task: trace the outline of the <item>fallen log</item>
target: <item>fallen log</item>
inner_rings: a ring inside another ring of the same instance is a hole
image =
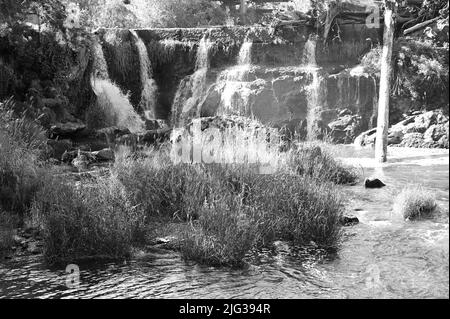
[[[421,29],[425,27],[438,20],[441,17],[437,17],[430,20],[425,21],[405,30],[403,34],[406,35],[412,33]]]

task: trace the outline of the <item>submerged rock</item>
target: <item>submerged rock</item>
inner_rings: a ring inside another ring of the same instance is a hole
[[[376,178],[366,178],[364,184],[366,188],[381,188],[386,186],[382,181]]]

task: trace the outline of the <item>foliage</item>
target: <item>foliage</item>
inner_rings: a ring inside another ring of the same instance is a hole
[[[19,117],[15,116],[12,107],[12,102],[10,100],[5,103],[0,103],[0,208],[10,212],[15,212],[21,215],[25,213],[29,206],[34,195],[40,184],[40,177],[42,173],[38,159],[42,153],[45,137],[41,127],[25,115]]]
[[[192,27],[224,24],[226,16],[224,11],[212,1],[204,0],[168,0],[164,1],[154,0],[138,0],[132,1],[128,4],[121,0],[95,0],[91,1],[83,0],[76,0],[82,11],[82,24],[86,27],[92,29],[101,27],[112,28],[172,27]]]

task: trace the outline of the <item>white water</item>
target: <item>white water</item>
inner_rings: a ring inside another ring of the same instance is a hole
[[[207,74],[209,67],[209,53],[213,44],[210,40],[204,37],[200,41],[197,49],[196,62],[196,71],[190,76],[188,85],[184,87],[180,86],[175,94],[174,105],[172,109],[173,115],[173,121],[175,125],[180,120],[178,116],[188,113],[197,117],[199,116],[199,112],[198,107],[206,92],[207,86]],[[186,90],[190,90],[191,94],[189,98],[185,99]]]
[[[320,115],[319,113],[321,109],[321,89],[322,79],[319,73],[319,68],[316,61],[316,47],[317,41],[316,36],[312,35],[308,40],[305,45],[303,56],[302,65],[307,72],[311,74],[312,78],[311,84],[307,88],[308,93],[307,96],[308,111],[307,116],[307,125],[308,139],[311,140],[317,139],[318,129],[317,124],[317,120]]]
[[[140,76],[142,87],[140,106],[144,113],[147,119],[155,119],[155,110],[156,102],[157,86],[155,80],[151,77],[153,76],[153,72],[150,61],[148,55],[147,47],[142,40],[134,30],[129,30],[135,39],[135,42],[138,50],[140,65]]]
[[[250,40],[245,40],[242,45],[239,52],[236,66],[229,68],[224,71],[219,75],[219,79],[221,94],[220,113],[240,115],[248,115],[252,112],[249,109],[249,97],[251,93],[251,89],[249,87],[249,82],[245,81],[251,67],[251,53],[253,42]]]
[[[136,112],[130,102],[127,95],[123,94],[120,88],[111,81],[107,72],[107,65],[101,45],[97,43],[94,48],[95,59],[94,68],[94,73],[91,79],[91,85],[93,90],[97,97],[98,103],[98,107],[115,123],[113,124],[119,127],[126,127],[133,133],[139,132],[144,130],[144,123],[140,117]]]

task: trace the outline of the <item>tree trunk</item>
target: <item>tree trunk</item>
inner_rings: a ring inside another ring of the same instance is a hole
[[[395,0],[385,0],[384,28],[383,45],[383,50],[381,60],[381,66],[380,85],[378,111],[377,126],[377,132],[375,150],[375,159],[381,163],[382,163],[387,161],[387,147],[388,139],[389,117],[390,85],[390,81],[392,70],[392,56],[394,35],[395,23],[395,17],[397,8],[397,4]]]

